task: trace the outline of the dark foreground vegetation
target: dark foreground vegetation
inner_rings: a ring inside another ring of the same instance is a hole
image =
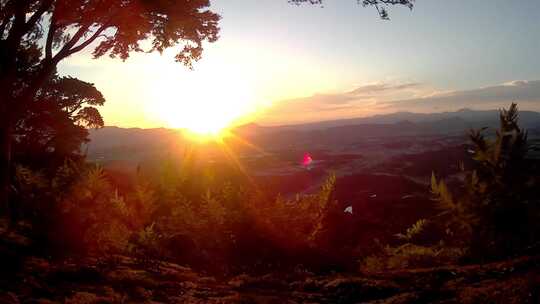
[[[529,157],[526,132],[519,128],[517,107],[513,105],[500,113],[500,128],[485,138],[483,131],[471,131],[469,144],[470,160],[464,159],[450,183],[433,172],[430,189],[406,180],[398,182],[391,176],[379,176],[373,186],[380,198],[370,194],[371,202],[362,202],[362,196],[346,196],[355,183],[370,184],[375,175],[328,176],[315,190],[295,195],[278,195],[263,184],[248,178],[234,178],[242,175],[239,169],[219,170],[199,160],[195,152],[186,155],[179,163],[174,160],[162,163],[157,170],[139,170],[129,179],[120,177],[113,172],[86,161],[77,149],[55,149],[57,155],[40,160],[43,149],[19,149],[11,198],[10,215],[2,220],[0,250],[2,264],[1,289],[6,303],[59,301],[68,303],[183,302],[204,303],[362,302],[385,303],[533,303],[540,300],[540,205],[538,193],[538,161]],[[400,199],[389,197],[393,204],[381,204],[384,197],[405,188],[413,194]],[[65,161],[47,161],[61,157]],[[344,197],[354,201],[340,202]],[[355,209],[346,209],[351,202]]]
[[[537,303],[539,295],[538,290],[540,282],[540,260],[536,257],[524,257],[479,265],[457,266],[458,265],[418,269],[406,269],[372,273],[345,273],[321,275],[299,270],[287,274],[271,273],[260,276],[241,274],[224,279],[193,271],[189,268],[166,262],[160,262],[159,266],[150,268],[127,256],[117,256],[114,266],[104,264],[93,258],[56,261],[41,257],[26,257],[22,260],[12,257],[8,272],[2,278],[2,303]],[[13,249],[13,244],[3,243],[2,250],[5,254],[6,246]],[[19,243],[18,250],[24,250],[24,243]],[[17,263],[17,272],[13,272],[13,263]]]

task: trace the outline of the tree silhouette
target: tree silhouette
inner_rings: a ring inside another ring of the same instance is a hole
[[[88,128],[99,128],[104,126],[103,119],[95,106],[101,106],[105,101],[104,97],[93,85],[71,77],[55,77],[38,92],[34,106],[27,111],[25,116],[14,126],[14,157],[17,162],[32,166],[52,168],[62,164],[66,158],[73,158],[79,156],[81,145],[88,140]]]
[[[367,6],[371,6],[375,7],[379,14],[381,18],[387,20],[389,19],[388,8],[389,6],[398,5],[402,5],[407,7],[412,10],[413,4],[415,0],[356,0],[365,7]],[[323,5],[324,1],[322,0],[289,0],[289,2],[297,5],[305,3],[315,5]]]
[[[209,0],[16,0],[0,0],[0,176],[0,206],[6,207],[9,186],[12,143],[14,128],[36,106],[35,97],[56,71],[56,66],[64,59],[85,49],[90,49],[94,58],[108,55],[114,58],[127,59],[132,52],[161,52],[180,43],[184,44],[176,56],[176,60],[190,67],[193,61],[200,59],[205,41],[212,42],[217,40],[219,31],[218,24],[220,17],[208,9],[210,4]],[[90,110],[82,111],[88,115]]]

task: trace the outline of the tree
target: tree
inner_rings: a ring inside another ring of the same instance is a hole
[[[212,42],[217,41],[219,16],[209,10],[209,0],[0,0],[0,206],[5,207],[7,203],[10,178],[12,141],[16,125],[36,107],[36,97],[50,78],[56,71],[56,66],[64,59],[85,49],[91,49],[94,59],[106,55],[126,60],[132,52],[161,52],[182,42],[183,46],[176,56],[176,60],[190,67],[193,61],[200,59],[205,41]]]
[[[62,77],[54,76],[43,88],[35,98],[34,106],[26,112],[24,117],[14,126],[14,157],[16,161],[22,164],[39,168],[46,167],[53,170],[64,162],[66,158],[80,158],[80,148],[82,144],[88,141],[88,128],[103,128],[104,122],[96,106],[101,106],[105,101],[103,95],[97,90],[93,84],[87,83],[71,77]]]
[[[514,253],[540,241],[540,202],[538,198],[539,174],[538,162],[528,158],[527,133],[518,126],[518,109],[516,104],[512,104],[508,110],[500,110],[500,125],[494,140],[485,137],[482,131],[472,130],[470,136],[473,146],[473,158],[476,164],[474,168],[464,171],[463,194],[458,196],[449,189],[444,181],[439,181],[432,175],[432,189],[445,215],[449,216],[445,222],[448,226],[446,231],[455,236],[471,249],[473,255],[479,256],[503,256]]]
[[[415,0],[356,0],[360,3],[365,7],[367,6],[371,6],[375,7],[379,14],[381,18],[387,20],[389,19],[388,8],[389,6],[398,5],[402,5],[407,7],[412,10],[413,4]],[[289,2],[298,5],[306,3],[314,5],[323,5],[324,0],[289,0]]]

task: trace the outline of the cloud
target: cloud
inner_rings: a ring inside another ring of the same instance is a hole
[[[277,102],[266,112],[260,120],[271,124],[282,123],[295,123],[312,120],[322,120],[365,114],[366,106],[371,107],[376,100],[390,100],[397,97],[412,97],[416,95],[410,90],[420,88],[420,83],[404,83],[400,84],[384,83],[377,83],[360,86],[352,90],[341,93],[327,94],[322,94],[318,93],[311,96],[299,98],[284,100]]]
[[[517,102],[523,109],[527,108],[533,110],[540,110],[540,80],[534,80],[530,81],[524,80],[518,80],[500,84],[476,89],[447,92],[424,97],[407,99],[401,99],[389,101],[381,101],[377,103],[377,108],[382,108],[398,110],[404,109],[425,111],[434,110],[454,110],[465,107],[481,109],[490,108],[498,108],[503,106],[507,106],[510,102]]]
[[[373,84],[361,86],[349,92],[349,94],[356,95],[371,94],[383,92],[394,91],[406,90],[407,89],[419,87],[422,84],[418,83],[406,83],[397,85],[393,85],[386,83],[380,83],[376,84]]]
[[[315,94],[315,95],[308,97],[284,100],[276,103],[270,108],[270,112],[266,114],[274,115],[289,114],[300,114],[308,112],[329,111],[337,109],[346,108],[350,107],[353,101],[358,100],[354,96],[350,96],[346,94]]]
[[[347,104],[354,100],[358,98],[358,97],[352,95],[346,94],[316,94],[310,97],[298,99],[298,101],[302,101],[320,105],[340,105]]]
[[[517,80],[501,84],[474,89],[439,92],[431,90],[428,86],[417,83],[404,83],[400,84],[380,83],[360,86],[353,90],[335,94],[315,94],[308,97],[286,100],[275,103],[261,118],[259,122],[271,124],[283,124],[356,117],[401,111],[420,112],[430,112],[453,111],[463,108],[484,109],[494,109],[508,106],[510,102],[517,102],[522,110],[529,110],[540,111],[540,80]]]

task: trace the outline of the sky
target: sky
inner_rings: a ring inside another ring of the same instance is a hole
[[[277,125],[366,116],[399,111],[428,112],[452,111],[464,108],[478,109],[499,108],[515,101],[524,109],[540,111],[540,6],[539,0],[451,0],[417,0],[412,11],[404,7],[392,7],[389,11],[391,20],[380,20],[375,9],[358,5],[356,0],[326,0],[324,7],[288,4],[287,0],[213,0],[211,9],[222,16],[220,38],[216,43],[206,45],[202,60],[196,63],[193,72],[174,61],[174,49],[162,54],[135,54],[125,62],[116,59],[102,58],[94,61],[86,51],[69,58],[58,67],[61,74],[74,76],[95,84],[108,101],[100,110],[107,125],[126,127],[198,127],[213,123],[219,126],[253,121],[265,125]]]

